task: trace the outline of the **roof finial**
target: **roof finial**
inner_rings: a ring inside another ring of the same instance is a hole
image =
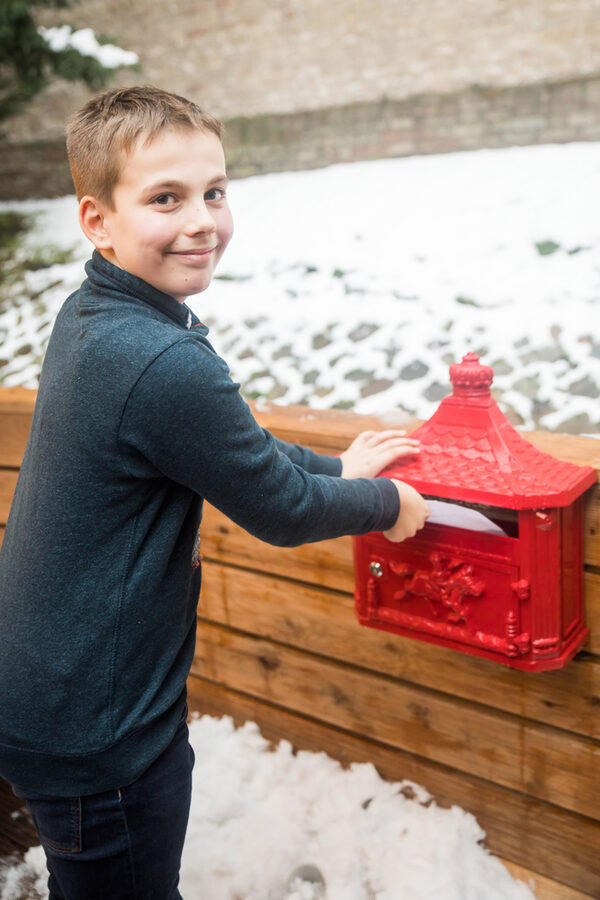
[[[454,388],[454,395],[459,394],[463,397],[471,394],[480,398],[485,395],[489,395],[493,377],[493,369],[489,366],[480,364],[478,355],[470,351],[463,358],[461,363],[453,363],[450,367],[450,379]]]

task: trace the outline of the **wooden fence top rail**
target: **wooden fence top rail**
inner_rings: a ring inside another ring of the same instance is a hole
[[[285,440],[315,445],[324,451],[341,452],[360,431],[399,427],[411,432],[421,423],[417,419],[407,423],[405,414],[398,410],[382,416],[364,415],[348,410],[316,410],[299,405],[281,406],[275,403],[249,403],[260,424]],[[537,448],[571,463],[591,465],[600,473],[600,438],[536,431],[521,433]],[[0,414],[32,415],[37,393],[36,389],[16,388],[0,388]],[[0,465],[4,464],[0,457]]]

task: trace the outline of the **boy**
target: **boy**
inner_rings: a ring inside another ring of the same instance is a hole
[[[185,686],[194,651],[196,606],[200,586],[199,527],[204,497],[257,537],[276,544],[289,545],[384,528],[390,540],[401,540],[423,526],[428,507],[407,484],[372,477],[394,458],[416,451],[415,443],[394,432],[362,434],[338,460],[283,443],[258,426],[207,338],[207,330],[185,305],[186,297],[205,290],[232,234],[220,123],[183,98],[149,87],[106,92],[87,103],[68,126],[68,149],[83,231],[97,249],[86,266],[87,280],[66,302],[58,316],[45,359],[31,432],[0,557],[2,652],[0,656],[0,772],[30,807],[48,861],[50,900],[178,899],[178,873],[189,808],[193,755],[187,739]]]

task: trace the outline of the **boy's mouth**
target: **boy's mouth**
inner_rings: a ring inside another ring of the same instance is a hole
[[[205,257],[209,255],[218,248],[215,246],[204,248],[192,248],[184,250],[173,251],[169,251],[169,255],[174,255],[182,257],[199,258]]]

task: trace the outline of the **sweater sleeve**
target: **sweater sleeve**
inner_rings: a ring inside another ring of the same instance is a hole
[[[289,458],[292,462],[311,474],[325,474],[333,476],[340,476],[342,469],[341,460],[337,457],[317,453],[308,448],[301,445],[288,443],[278,438],[274,438],[277,448]]]
[[[148,366],[130,393],[121,421],[119,437],[123,462],[130,475],[147,478],[164,476],[197,492],[243,528],[266,542],[287,547],[348,534],[357,534],[390,528],[399,514],[399,501],[396,487],[387,479],[344,479],[324,474],[311,474],[292,460],[297,451],[283,452],[280,443],[269,432],[259,426],[239,392],[239,385],[231,380],[226,364],[206,342],[190,336],[170,346]]]

